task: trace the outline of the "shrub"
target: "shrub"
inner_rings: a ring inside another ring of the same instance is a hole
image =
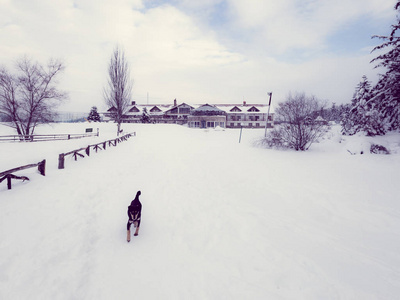
[[[376,144],[372,144],[370,148],[370,153],[375,154],[390,154],[390,151],[385,147],[381,145]]]

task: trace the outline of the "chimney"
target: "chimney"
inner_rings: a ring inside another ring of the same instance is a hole
[[[132,101],[131,104],[132,105],[136,105],[136,101]]]
[[[175,97],[174,102],[174,106],[177,106],[177,101]]]
[[[246,101],[243,101],[243,106],[246,106]]]

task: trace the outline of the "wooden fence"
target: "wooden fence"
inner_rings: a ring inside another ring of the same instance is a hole
[[[29,180],[29,178],[25,176],[17,176],[11,173],[31,168],[38,167],[38,170],[41,175],[45,176],[46,160],[44,160],[40,162],[35,164],[31,164],[12,169],[5,171],[0,173],[0,183],[6,179],[7,179],[7,186],[9,190],[11,189],[12,185],[11,186],[11,181],[12,179],[16,179],[26,181],[24,180]]]
[[[64,169],[65,165],[65,156],[72,155],[76,161],[78,157],[84,157],[84,153],[88,156],[90,156],[91,149],[96,151],[96,153],[100,150],[105,150],[110,146],[117,146],[117,144],[123,141],[125,141],[132,136],[136,135],[135,131],[134,133],[130,133],[115,139],[108,140],[103,142],[91,145],[64,153],[59,154],[58,165],[58,169]]]
[[[99,132],[95,133],[75,134],[64,134],[42,135],[14,135],[0,136],[0,142],[33,142],[46,141],[63,140],[78,139],[88,137],[98,136]]]
[[[107,147],[113,146],[117,146],[118,143],[125,141],[132,136],[136,136],[136,132],[133,132],[117,138],[109,140],[103,142],[78,149],[65,153],[61,153],[59,156],[58,169],[64,169],[65,156],[72,155],[76,161],[78,157],[84,157],[84,154],[79,153],[83,151],[88,156],[90,156],[91,149],[97,152],[100,150],[106,150]],[[29,180],[29,178],[25,176],[17,176],[12,173],[30,168],[37,167],[40,174],[45,176],[46,160],[44,160],[35,164],[31,164],[8,170],[0,173],[0,183],[7,179],[7,183],[8,189],[11,189],[11,180],[14,179],[24,180]]]

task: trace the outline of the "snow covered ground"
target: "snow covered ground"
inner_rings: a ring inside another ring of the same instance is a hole
[[[112,138],[115,131],[115,124],[57,124],[52,127],[40,127],[37,133],[82,133],[86,127],[100,127],[100,137],[67,141],[32,143],[0,143],[0,171],[46,159],[47,167],[45,178],[32,169],[17,173],[31,178],[28,182],[13,181],[13,190],[7,190],[5,182],[0,184],[0,299],[398,299],[400,292],[400,203],[399,198],[400,134],[376,138],[392,151],[392,155],[371,155],[368,150],[372,139],[363,137],[341,137],[335,128],[325,140],[304,152],[268,150],[252,147],[254,139],[263,135],[263,130],[245,130],[239,145],[239,130],[197,130],[175,125],[124,125],[124,132],[136,131],[137,135],[119,145],[77,161],[67,157],[64,170],[57,170],[57,154]],[[143,219],[139,236],[126,243],[126,209],[138,190],[142,191]],[[10,134],[8,128],[0,125],[0,134]]]

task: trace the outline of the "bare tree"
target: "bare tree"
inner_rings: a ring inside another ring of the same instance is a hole
[[[297,93],[293,96],[289,95],[286,101],[279,104],[276,110],[276,121],[281,124],[270,134],[270,143],[303,151],[308,150],[312,143],[316,142],[319,138],[323,137],[329,128],[326,122],[320,118],[318,118],[318,114],[324,106],[323,102],[312,96],[308,97],[304,94]]]
[[[130,102],[133,82],[130,78],[130,69],[128,64],[125,58],[124,52],[117,47],[116,47],[113,53],[109,63],[108,72],[108,83],[104,90],[104,98],[107,104],[110,108],[114,108],[112,113],[112,117],[117,124],[117,134],[118,136],[121,130],[121,125],[124,115],[127,111],[128,106]]]
[[[63,63],[57,60],[51,59],[45,67],[37,62],[34,62],[26,57],[17,61],[16,67],[17,71],[16,75],[11,74],[5,67],[0,69],[0,112],[6,119],[10,121],[11,127],[15,128],[19,135],[32,135],[37,125],[47,123],[53,120],[56,114],[55,109],[60,102],[66,98],[66,93],[59,90],[56,86],[57,83],[56,78],[64,69]]]

